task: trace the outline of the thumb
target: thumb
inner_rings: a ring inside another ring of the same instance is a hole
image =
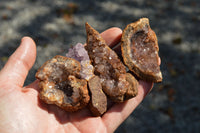
[[[0,72],[0,80],[4,82],[1,83],[5,83],[5,82],[22,87],[27,76],[28,72],[33,65],[35,61],[36,57],[36,46],[34,41],[29,37],[23,37],[20,45],[13,54],[9,57],[8,61]]]

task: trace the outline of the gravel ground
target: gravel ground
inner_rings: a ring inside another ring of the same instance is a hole
[[[37,59],[35,64],[29,74],[25,84],[28,84],[35,80],[34,75],[37,69],[47,60],[58,54],[64,54],[70,46],[74,45],[78,42],[86,42],[86,36],[84,24],[86,21],[96,29],[101,32],[108,28],[115,26],[123,28],[128,24],[142,17],[149,17],[152,29],[157,33],[160,49],[160,54],[162,61],[161,68],[164,78],[163,82],[155,85],[152,91],[131,115],[116,131],[116,133],[121,132],[129,133],[133,132],[144,133],[168,132],[183,133],[200,133],[200,81],[200,26],[200,0],[153,0],[149,1],[141,0],[112,0],[108,1],[104,0],[95,1],[89,0],[88,1],[80,0],[69,1],[65,0],[48,1],[42,0],[0,0],[0,69],[5,64],[8,58],[18,46],[23,36],[30,36],[36,41],[37,47]]]

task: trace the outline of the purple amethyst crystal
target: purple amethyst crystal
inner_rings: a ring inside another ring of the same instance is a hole
[[[84,44],[78,43],[74,46],[75,47],[70,48],[67,54],[66,55],[67,57],[76,59],[77,61],[81,62],[82,61],[89,60],[89,58],[88,54],[83,45]]]
[[[94,72],[93,66],[91,65],[88,53],[85,49],[83,45],[84,44],[78,43],[74,46],[75,47],[70,48],[67,54],[66,55],[67,57],[72,58],[80,62],[81,64],[81,70],[80,72],[81,78],[88,80],[92,77],[94,76],[93,70]]]

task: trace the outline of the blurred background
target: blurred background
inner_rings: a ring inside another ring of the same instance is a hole
[[[67,52],[68,48],[79,42],[85,43],[86,37],[84,24],[87,22],[97,30],[101,32],[111,27],[119,27],[123,29],[128,24],[137,20],[142,17],[149,17],[151,28],[156,32],[158,39],[160,50],[160,56],[162,61],[161,68],[163,75],[163,83],[155,84],[152,91],[131,115],[116,131],[116,133],[130,133],[134,132],[139,133],[169,133],[173,132],[178,133],[200,133],[200,36],[200,0],[150,0],[109,0],[111,1],[101,0],[97,1],[91,0],[48,0],[0,0],[0,70],[4,65],[8,58],[15,50],[19,46],[22,36],[29,36],[33,38],[37,45],[37,59],[29,74],[25,84],[27,85],[35,80],[34,74],[40,66],[47,60],[58,54],[63,55]]]

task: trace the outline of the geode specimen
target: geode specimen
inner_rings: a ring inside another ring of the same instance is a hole
[[[90,97],[88,93],[87,85],[87,81],[84,79],[80,79],[80,72],[81,66],[79,62],[73,59],[66,57],[56,55],[58,56],[56,56],[50,60],[49,60],[42,66],[40,68],[36,74],[36,78],[40,80],[39,85],[40,89],[41,88],[39,97],[45,102],[49,104],[55,104],[64,109],[67,111],[71,112],[76,111],[86,106],[89,101]]]
[[[89,105],[89,108],[91,111],[95,116],[99,116],[106,112],[107,108],[107,98],[104,92],[103,92],[100,80],[101,79],[97,76],[95,76],[89,80],[88,83],[89,88],[90,92],[91,98]]]
[[[80,62],[81,66],[81,69],[80,74],[81,78],[85,79],[88,81],[88,85],[91,98],[90,101],[89,108],[93,114],[95,116],[99,116],[106,112],[107,108],[107,98],[104,92],[103,92],[99,77],[94,75],[94,69],[92,65],[91,64],[88,53],[84,47],[81,43],[76,44],[76,45],[69,49],[68,53],[65,55],[68,57],[75,59]]]
[[[121,41],[122,57],[123,55],[124,62],[132,72],[136,75],[141,79],[152,82],[161,82],[162,80],[162,75],[160,69],[159,62],[159,58],[158,51],[159,51],[157,39],[155,32],[150,28],[149,21],[147,18],[143,18],[138,21],[134,23],[129,24],[123,31]]]
[[[122,55],[125,65],[124,65],[115,52],[111,49],[109,47],[99,33],[86,22],[87,41],[86,45],[79,43],[70,49],[66,55],[68,57],[60,56],[56,56],[42,65],[36,74],[36,78],[40,80],[39,84],[40,90],[40,98],[45,102],[49,104],[55,104],[69,112],[73,112],[83,108],[87,105],[94,116],[102,116],[107,110],[109,98],[114,102],[122,102],[136,96],[138,92],[138,82],[134,76],[130,73],[127,74],[125,64],[138,78],[144,80],[154,82],[158,82],[162,81],[162,75],[160,71],[158,51],[159,51],[156,35],[151,29],[147,18],[143,18],[138,21],[127,26],[123,32],[121,42]]]
[[[94,66],[94,74],[99,76],[103,89],[103,90],[113,101],[118,102],[123,102],[127,91],[127,88],[130,87],[130,84],[137,82],[138,81],[126,80],[127,76],[126,75],[126,69],[122,62],[120,60],[115,52],[111,49],[107,45],[105,41],[98,32],[94,29],[87,23],[86,22],[87,41],[87,45],[85,46],[88,53],[93,66]],[[130,88],[134,90],[138,88],[137,87],[135,88]],[[135,85],[136,86],[132,86],[133,87],[137,86]],[[138,91],[133,91],[136,92]]]

